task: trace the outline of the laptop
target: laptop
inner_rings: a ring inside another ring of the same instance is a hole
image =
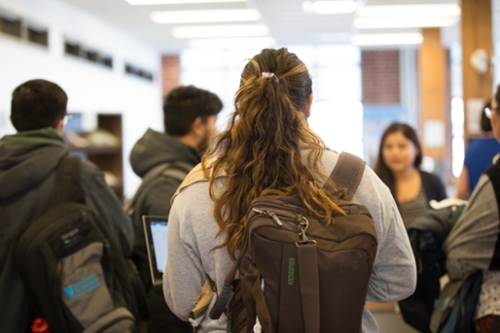
[[[161,216],[143,215],[143,223],[147,249],[150,271],[153,285],[162,285],[162,279],[167,259],[167,232],[168,220],[166,216]]]

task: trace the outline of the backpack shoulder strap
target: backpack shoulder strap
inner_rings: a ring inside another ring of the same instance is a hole
[[[133,212],[133,210],[139,196],[143,193],[146,188],[152,184],[154,180],[161,176],[169,177],[177,180],[181,183],[192,168],[192,165],[184,162],[176,162],[174,163],[163,163],[156,166],[151,169],[144,175],[143,180],[141,184],[134,195],[131,200],[126,203],[124,209],[130,216]]]
[[[70,155],[62,157],[57,167],[55,184],[51,196],[45,209],[46,210],[58,204],[65,202],[72,202],[85,203],[85,198],[84,193],[80,183],[81,171],[81,161],[79,157]]]
[[[181,191],[193,184],[204,181],[209,181],[203,170],[201,163],[200,163],[190,171],[176,191],[171,199],[171,205],[173,204],[174,200]],[[211,177],[213,170],[213,161],[209,161],[207,165],[206,169],[208,173],[208,177]],[[225,177],[227,175],[223,169],[219,170],[215,178],[221,177]]]
[[[366,162],[357,156],[343,151],[340,155],[339,159],[330,176],[336,187],[340,190],[345,190],[348,198],[351,199],[360,183],[365,169]]]
[[[162,176],[173,178],[177,180],[181,183],[185,179],[189,172],[193,169],[194,165],[184,162],[176,162],[172,164],[171,164],[163,171]]]

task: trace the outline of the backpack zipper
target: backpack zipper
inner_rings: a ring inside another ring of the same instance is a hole
[[[316,240],[311,240],[307,237],[306,232],[309,226],[309,222],[305,216],[300,213],[296,210],[291,210],[297,213],[300,217],[300,221],[296,221],[297,226],[299,230],[298,234],[302,240],[296,243],[297,246],[306,244],[311,243],[316,243]],[[275,213],[268,210],[254,207],[251,209],[258,214],[271,217],[281,227],[283,224],[279,218]],[[293,219],[287,218],[283,218],[287,220],[291,220]]]
[[[284,225],[276,214],[270,211],[263,209],[265,210],[262,210],[258,208],[252,208],[253,211],[261,215],[268,216],[269,216],[280,226]]]

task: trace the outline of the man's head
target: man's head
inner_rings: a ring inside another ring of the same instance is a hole
[[[11,111],[11,122],[18,132],[39,129],[46,127],[53,127],[57,129],[61,126],[62,120],[66,114],[67,103],[68,99],[66,94],[57,84],[41,79],[27,81],[19,86],[12,92]]]
[[[221,101],[215,94],[208,91],[191,86],[184,86],[173,89],[166,97],[163,105],[165,132],[175,137],[199,151],[204,151],[209,141],[210,136],[214,130],[217,117],[223,106]]]

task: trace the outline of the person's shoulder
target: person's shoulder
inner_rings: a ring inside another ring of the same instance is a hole
[[[84,180],[86,179],[98,177],[103,177],[103,174],[101,170],[93,163],[88,160],[84,159],[81,159],[81,171],[82,177]]]
[[[427,195],[429,200],[435,200],[439,201],[445,199],[447,196],[446,189],[445,189],[443,181],[435,174],[419,170],[421,177],[422,181],[422,185]]]
[[[498,154],[495,158],[495,163],[488,168],[485,172],[491,180],[492,179],[499,179],[500,173],[500,157],[499,159],[500,154]]]
[[[441,183],[441,182],[440,178],[436,175],[432,173],[426,172],[428,171],[419,170],[421,176],[424,181],[427,181],[435,183]]]

